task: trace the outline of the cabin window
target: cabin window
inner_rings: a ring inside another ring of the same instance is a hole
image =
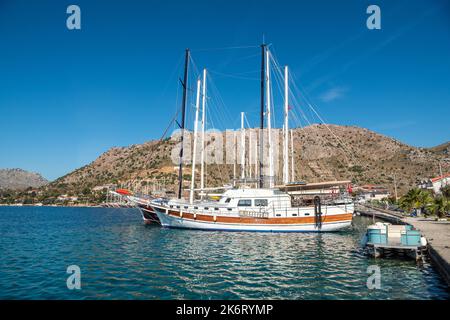
[[[170,208],[173,208],[173,205],[170,205]]]
[[[306,213],[303,215],[308,216],[310,215],[310,213]]]
[[[181,207],[178,205],[175,207],[179,209]]]
[[[220,209],[216,207],[213,209],[216,210],[216,211]]]
[[[268,200],[266,199],[255,199],[255,206],[264,206],[264,207],[268,206]]]
[[[204,210],[209,210],[209,207],[204,207]]]
[[[252,204],[251,205],[251,200],[249,199],[243,199],[238,201],[238,206],[251,206]]]
[[[198,210],[198,207],[196,206],[193,207],[195,208],[193,209]]]
[[[225,203],[229,203],[231,200],[231,198],[227,198],[225,201]]]
[[[282,215],[280,214],[276,214],[277,217],[280,217]]]
[[[232,211],[232,208],[227,208],[228,211]]]
[[[188,209],[188,206],[184,206],[184,209]]]
[[[296,217],[298,215],[296,214],[292,214],[293,217]]]

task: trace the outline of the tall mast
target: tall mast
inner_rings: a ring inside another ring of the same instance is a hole
[[[289,182],[288,171],[288,146],[289,138],[288,133],[289,135],[288,114],[289,110],[288,101],[288,96],[289,92],[288,87],[288,68],[289,67],[285,66],[284,73],[285,90],[284,95],[285,93],[284,106],[284,147],[283,158],[284,162],[283,169],[284,169],[283,174],[284,184],[287,184]]]
[[[181,199],[182,193],[183,176],[182,172],[183,168],[183,150],[184,138],[185,120],[185,116],[187,97],[188,74],[188,70],[190,55],[190,50],[186,48],[185,56],[184,79],[182,84],[183,86],[183,93],[182,108],[181,131],[181,147],[180,151],[179,174],[178,198]]]
[[[194,203],[193,202],[194,195],[195,179],[195,171],[196,159],[197,147],[198,125],[199,107],[200,91],[201,81],[202,80],[198,79],[197,84],[196,106],[195,118],[194,127],[194,142],[193,149],[192,164],[191,181],[190,200],[190,204]]]
[[[258,150],[257,135],[255,135],[255,139],[254,154],[254,162],[255,168],[254,166],[255,175],[255,179],[257,178],[258,168]],[[257,186],[258,188],[258,183]]]
[[[248,138],[249,144],[248,161],[248,177],[251,178],[252,178],[252,142],[253,134],[252,129],[249,129],[249,140]]]
[[[270,52],[267,48],[266,53],[266,79],[267,83],[266,86],[267,104],[266,102],[267,123],[269,151],[269,187],[272,188],[273,186],[274,173],[273,158],[272,140],[271,127],[271,96],[270,91],[271,87],[270,78]]]
[[[241,112],[241,179],[244,180],[245,178],[245,138],[244,119],[244,112]]]
[[[264,184],[263,177],[263,140],[264,120],[264,116],[265,98],[264,94],[265,78],[265,55],[266,45],[262,43],[261,48],[261,67],[260,90],[260,104],[261,102],[260,111],[260,121],[259,144],[259,154],[258,158],[259,162],[259,188],[263,188]]]
[[[294,167],[294,156],[293,139],[293,129],[290,130],[291,140],[291,181],[295,181],[295,177],[294,174],[295,174]]]
[[[201,128],[202,132],[201,151],[201,186],[200,186],[202,194],[202,199],[203,197],[204,181],[204,165],[205,133],[205,126],[206,104],[206,69],[204,69],[203,72],[203,76],[202,97],[202,119]]]
[[[233,131],[233,155],[234,153],[233,162],[233,186],[237,185],[236,184],[236,161],[237,163],[236,154],[236,131]]]

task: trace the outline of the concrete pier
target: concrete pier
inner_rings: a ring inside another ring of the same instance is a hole
[[[406,224],[403,220],[403,216],[398,213],[394,213],[387,210],[376,208],[369,206],[359,204],[355,206],[355,212],[361,215],[371,217],[378,218],[391,223],[398,224]]]
[[[445,279],[448,285],[450,286],[450,221],[436,221],[432,219],[418,218],[406,217],[404,221],[422,232],[423,235],[427,238],[429,250],[429,255],[433,262],[435,264],[439,271]]]

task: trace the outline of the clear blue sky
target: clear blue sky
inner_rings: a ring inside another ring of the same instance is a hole
[[[342,1],[243,1],[169,1],[44,0],[38,1],[0,0],[0,127],[2,131],[0,142],[0,168],[18,167],[39,172],[49,179],[54,179],[88,163],[112,146],[124,146],[160,137],[176,109],[178,78],[181,74],[184,49],[190,46],[197,68],[207,66],[227,108],[227,127],[239,126],[239,111],[249,111],[248,120],[256,124],[259,95],[258,71],[259,65],[259,48],[228,50],[200,50],[206,48],[260,45],[263,33],[282,64],[288,64],[306,93],[327,122],[366,127],[414,146],[432,146],[450,140],[450,1],[364,1],[360,0]],[[80,5],[82,14],[82,30],[70,31],[66,28],[66,7],[71,4]],[[366,27],[366,8],[370,3],[381,6],[382,30],[369,31]]]

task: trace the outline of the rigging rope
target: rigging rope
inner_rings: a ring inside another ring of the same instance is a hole
[[[309,108],[316,116],[322,124],[324,124],[327,129],[332,135],[341,145],[344,152],[342,153],[344,156],[348,164],[352,163],[351,162],[348,155],[352,156],[352,160],[358,164],[360,163],[353,156],[351,152],[343,140],[338,137],[319,114],[313,106],[309,99],[306,95],[306,91],[303,95],[303,91],[298,88],[295,80],[295,75],[291,73],[290,81],[293,85],[294,90],[299,93],[299,95],[304,99],[305,103]],[[278,71],[280,79],[282,77],[280,73],[281,73],[281,68],[276,58],[274,53],[271,54],[272,58],[275,65],[274,69]],[[292,96],[294,101],[296,105],[300,105],[297,100],[295,94],[291,91],[291,87],[289,87],[289,93],[292,92]],[[301,108],[299,108],[302,115],[311,127],[311,123],[306,116]],[[354,178],[354,175],[352,171],[349,171],[350,175]],[[336,159],[342,166],[344,164],[338,159]]]
[[[237,49],[243,49],[256,48],[260,48],[260,46],[250,45],[246,45],[248,46],[235,46],[223,47],[207,48],[203,48],[191,50],[193,52],[197,52],[214,51],[228,50]]]
[[[243,77],[238,75],[240,74],[232,74],[224,73],[216,71],[209,69],[209,72],[212,73],[223,76],[223,77],[227,77],[232,78],[246,80],[254,80],[259,81],[259,78],[249,77]],[[255,72],[250,72],[253,73]],[[245,74],[244,72],[243,74]]]

